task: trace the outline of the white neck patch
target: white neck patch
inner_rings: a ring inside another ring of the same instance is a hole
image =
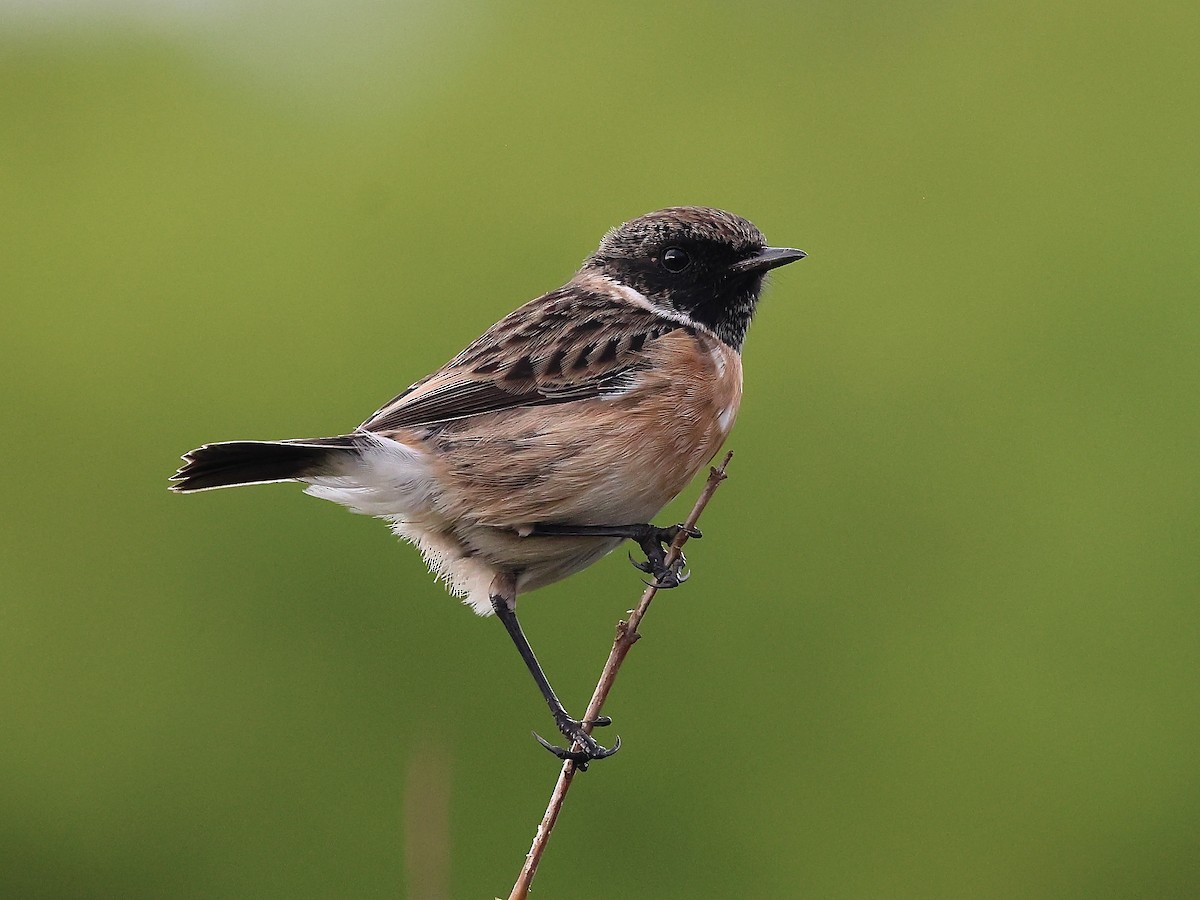
[[[717,338],[711,328],[691,318],[679,310],[657,304],[640,292],[605,275],[601,275],[597,278],[632,304],[645,309],[659,316],[684,326],[693,328]]]

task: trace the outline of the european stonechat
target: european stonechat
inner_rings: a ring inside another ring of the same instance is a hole
[[[206,444],[187,453],[170,489],[183,493],[240,485],[286,481],[304,482],[308,493],[387,520],[396,534],[418,547],[430,569],[480,615],[498,615],[530,670],[564,738],[584,748],[576,752],[544,744],[559,756],[585,763],[616,751],[601,746],[564,710],[535,657],[516,617],[517,595],[565,578],[597,561],[627,539],[636,540],[648,557],[640,566],[666,588],[681,581],[680,568],[665,566],[665,548],[679,531],[647,524],[718,451],[734,424],[742,393],[741,348],[768,270],[805,258],[801,250],[769,247],[754,224],[729,212],[703,207],[675,207],[643,215],[610,231],[567,284],[527,303],[500,320],[443,367],[409,387],[349,434],[326,438]]]

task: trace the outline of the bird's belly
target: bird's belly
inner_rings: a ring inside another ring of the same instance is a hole
[[[538,523],[579,524],[624,524],[648,521],[684,488],[721,446],[727,430],[717,416],[707,416],[703,427],[695,427],[696,418],[684,415],[646,421],[647,412],[636,407],[622,410],[619,402],[596,400],[595,415],[564,417],[535,408],[508,413],[502,427],[468,437],[442,435],[436,456],[440,465],[438,511],[447,519],[515,529]]]
[[[621,538],[562,537],[522,537],[514,531],[477,526],[469,529],[459,528],[457,539],[497,570],[517,572],[518,591],[523,593],[561,580],[588,567],[622,544]]]

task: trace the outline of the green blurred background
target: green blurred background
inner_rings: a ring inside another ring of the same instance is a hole
[[[180,498],[164,490],[179,453],[206,440],[303,436],[345,431],[521,301],[563,282],[609,226],[663,205],[726,206],[811,258],[776,275],[746,346],[746,392],[730,481],[707,512],[688,587],[660,598],[608,704],[626,749],[577,781],[535,884],[537,897],[1087,898],[1200,896],[1200,165],[1200,13],[1191,3],[609,4],[589,12],[539,4],[22,2],[0,6],[0,364],[5,372],[0,604],[0,896],[7,898],[506,897],[558,769],[528,735],[551,724],[502,629],[452,602],[383,526],[281,486]],[[620,617],[641,588],[622,554],[523,601],[525,626],[569,708],[583,708]]]

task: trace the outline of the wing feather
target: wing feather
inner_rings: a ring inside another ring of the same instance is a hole
[[[576,283],[535,299],[499,321],[440,370],[406,390],[375,413],[359,429],[374,432],[439,423],[507,409],[583,400],[617,392],[632,373],[646,364],[649,345],[667,333],[687,326],[655,314],[653,310],[632,304],[624,296],[600,289],[586,290]]]

